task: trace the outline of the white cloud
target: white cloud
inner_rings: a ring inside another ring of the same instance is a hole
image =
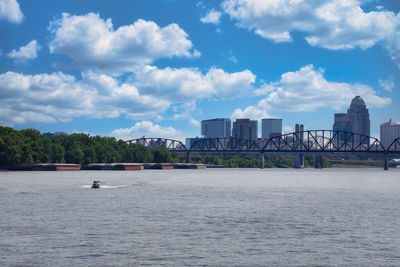
[[[18,50],[13,49],[7,56],[15,60],[15,62],[19,63],[23,63],[29,60],[36,59],[38,50],[40,50],[40,46],[37,42],[36,40],[33,40],[30,42],[25,46],[20,47]]]
[[[392,92],[393,88],[395,88],[395,84],[394,81],[390,80],[379,80],[379,84],[385,91]]]
[[[295,128],[291,126],[284,126],[283,129],[283,133],[291,133],[295,132]]]
[[[18,124],[29,122],[53,123],[55,123],[56,119],[52,116],[46,115],[42,113],[33,111],[21,111],[12,109],[8,107],[0,107],[0,124],[4,124],[3,123],[7,125]]]
[[[266,110],[260,107],[254,106],[249,106],[244,109],[245,110],[237,109],[232,113],[231,118],[233,120],[243,118],[249,118],[255,120],[261,120],[262,118],[266,118],[271,117]]]
[[[376,95],[376,91],[369,86],[357,83],[352,84],[348,83],[339,83],[327,81],[323,75],[325,70],[321,69],[315,69],[313,65],[307,65],[294,72],[288,72],[282,75],[279,81],[270,83],[266,92],[265,98],[261,99],[256,105],[249,106],[243,110],[239,109],[235,110],[231,117],[245,116],[250,118],[252,113],[257,117],[267,112],[275,111],[302,112],[314,111],[320,108],[324,108],[328,107],[338,110],[348,106],[354,96],[358,95],[362,96],[368,107],[381,107],[391,104],[391,98],[381,97]]]
[[[251,71],[247,70],[240,72],[232,73],[228,73],[221,69],[211,68],[206,74],[202,74],[198,69],[186,68],[176,69],[170,68],[160,69],[154,66],[147,66],[135,74],[135,85],[147,94],[157,95],[175,102],[179,102],[203,98],[208,98],[214,96],[222,98],[231,98],[240,96],[253,89],[253,85],[255,81],[256,77]]]
[[[254,90],[254,94],[257,96],[260,96],[265,95],[270,92],[274,90],[274,86],[273,85],[264,83],[261,87]]]
[[[78,81],[72,76],[61,73],[61,72],[49,74],[27,75],[11,72],[0,74],[0,104],[1,108],[0,117],[0,121],[12,123],[16,124],[28,122],[44,122],[67,121],[77,117],[104,118],[111,118],[123,115],[133,119],[140,119],[153,117],[169,108],[171,103],[165,100],[147,95],[142,95],[136,87],[130,84],[126,83],[121,84],[115,79],[106,75],[98,75],[90,72],[82,74],[82,80]]]
[[[189,122],[192,126],[199,127],[200,127],[201,124],[200,121],[193,119],[195,118],[190,118]]]
[[[196,106],[196,102],[194,99],[193,101],[189,101],[182,104],[173,106],[172,109],[175,113],[170,120],[181,120],[179,121],[187,120],[189,124],[194,125],[192,126],[198,127],[200,126],[200,122],[196,120],[192,117],[192,113],[197,109]]]
[[[399,23],[395,32],[389,36],[388,37],[384,42],[385,47],[392,59],[397,65],[400,69],[400,23]],[[400,13],[399,14],[398,12],[397,17],[400,22]]]
[[[377,42],[391,37],[395,32],[396,25],[400,25],[400,19],[393,12],[383,11],[364,12],[357,0],[313,0],[309,1],[299,0],[225,0],[222,4],[224,11],[230,15],[232,19],[237,20],[239,26],[250,30],[254,30],[256,34],[272,40],[276,42],[287,42],[292,40],[291,33],[297,31],[307,33],[305,38],[310,45],[323,47],[329,49],[350,49],[356,47],[366,49],[372,46]]]
[[[218,25],[220,23],[220,19],[222,14],[220,11],[217,11],[213,9],[211,9],[205,16],[200,18],[201,22],[205,23],[209,23]]]
[[[167,58],[175,56],[182,57],[196,57],[200,56],[200,52],[193,50],[192,42],[188,39],[187,33],[176,24],[171,24],[161,28],[154,22],[140,19],[130,25],[120,27],[114,31],[111,19],[104,20],[97,14],[91,13],[81,16],[76,16],[64,13],[61,19],[56,20],[51,23],[49,29],[54,35],[50,43],[50,52],[68,55],[74,60],[74,66],[85,67],[116,73],[126,71],[132,71],[139,66],[151,63],[160,58]]]
[[[127,140],[141,138],[141,137],[154,138],[158,137],[175,139],[180,140],[184,139],[182,132],[172,127],[164,127],[154,123],[150,121],[143,121],[135,123],[135,125],[129,128],[124,128],[116,129],[111,132],[111,136],[113,136],[119,139]]]
[[[233,55],[232,54],[229,58],[229,61],[233,62],[235,64],[239,63],[238,62],[237,58]]]
[[[171,120],[186,120],[190,125],[198,126],[198,122],[191,115],[196,109],[196,101],[205,98],[230,98],[239,96],[252,89],[255,81],[255,75],[248,71],[233,73],[227,73],[220,69],[211,68],[205,75],[196,69],[159,69],[155,67],[147,66],[140,72],[123,82],[109,75],[88,71],[81,74],[81,80],[61,72],[49,74],[26,75],[13,72],[0,73],[0,105],[3,109],[0,115],[0,121],[17,124],[35,121],[47,122],[68,121],[78,117],[101,118],[112,118],[123,116],[136,120],[140,120],[152,118],[159,121],[164,119]],[[160,115],[172,106],[175,108],[171,117],[164,118]]]
[[[201,9],[205,9],[206,7],[204,3],[202,2],[204,1],[199,1],[196,5],[197,7]]]
[[[15,0],[0,0],[0,20],[5,19],[11,22],[16,23],[21,23],[24,17],[20,9],[19,3]]]

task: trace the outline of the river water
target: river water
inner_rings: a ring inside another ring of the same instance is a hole
[[[218,265],[264,266],[311,265],[387,266],[400,264],[400,170],[362,169],[306,169],[302,170],[286,169],[209,169],[203,170],[90,171],[70,172],[0,172],[0,265],[59,266],[108,266],[166,265],[171,266]],[[106,188],[92,189],[88,186],[94,180],[100,180]]]

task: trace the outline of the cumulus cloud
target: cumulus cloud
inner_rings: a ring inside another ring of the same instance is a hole
[[[36,40],[33,40],[30,42],[25,46],[20,47],[18,50],[13,49],[7,56],[15,60],[15,62],[19,63],[23,63],[29,60],[36,59],[38,50],[40,50],[40,46],[37,42]]]
[[[132,71],[139,66],[151,63],[160,58],[167,58],[175,56],[180,57],[199,57],[201,53],[193,49],[192,43],[188,38],[187,33],[176,24],[171,24],[164,27],[160,27],[154,22],[140,19],[130,25],[122,26],[114,30],[111,19],[104,20],[97,14],[91,13],[81,16],[77,16],[64,13],[61,18],[50,23],[49,29],[53,35],[49,47],[51,53],[65,54],[73,59],[74,66],[85,67],[111,72],[115,72]]]
[[[260,85],[262,86],[254,90],[254,94],[257,96],[260,96],[265,95],[270,92],[274,90],[274,86],[273,85],[264,83],[264,84]]]
[[[49,74],[26,75],[14,72],[7,72],[0,75],[0,105],[2,109],[0,120],[4,123],[12,123],[17,124],[35,121],[48,122],[67,121],[77,117],[102,118],[112,118],[123,116],[136,120],[150,119],[163,120],[162,113],[171,107],[173,115],[165,119],[172,120],[186,120],[190,125],[198,126],[199,122],[192,117],[192,113],[196,110],[196,101],[205,98],[215,98],[219,99],[236,97],[252,90],[256,78],[254,74],[247,70],[235,73],[227,73],[221,69],[211,68],[205,75],[196,69],[173,69],[169,68],[161,69],[151,66],[147,66],[123,82],[112,76],[90,71],[83,72],[80,79],[60,72]]]
[[[120,84],[116,79],[106,75],[100,75],[89,72],[82,74],[82,80],[77,81],[74,76],[64,74],[60,72],[49,74],[27,75],[11,72],[0,74],[0,104],[1,108],[0,117],[0,121],[15,124],[29,122],[44,122],[67,121],[77,117],[104,118],[110,118],[122,115],[135,119],[141,119],[155,116],[169,108],[170,102],[147,95],[142,95],[136,87],[127,83]]]
[[[368,107],[381,107],[391,104],[391,98],[376,96],[376,91],[367,85],[356,83],[342,83],[332,82],[325,79],[323,69],[315,69],[313,65],[307,65],[294,72],[288,72],[281,75],[280,81],[268,83],[268,89],[264,98],[259,101],[257,105],[249,106],[243,110],[239,109],[235,110],[232,117],[243,116],[250,116],[252,113],[264,115],[263,113],[275,110],[279,111],[298,112],[314,111],[320,108],[328,107],[338,110],[347,107],[354,96],[359,95],[363,97]]]
[[[196,120],[192,117],[192,112],[193,112],[197,109],[196,104],[196,100],[192,100],[179,105],[176,105],[172,107],[173,112],[175,113],[170,120],[181,120],[179,121],[187,120],[189,124],[193,126],[198,127],[200,126],[200,122]]]
[[[182,132],[172,127],[164,127],[154,123],[150,121],[141,121],[136,123],[136,124],[129,128],[124,128],[116,129],[111,132],[111,136],[121,139],[126,140],[139,138],[144,137],[152,138],[159,137],[175,139],[182,140],[184,139]]]
[[[255,106],[249,106],[244,109],[245,110],[239,109],[237,109],[232,113],[231,118],[233,120],[243,118],[249,118],[255,120],[261,120],[262,118],[266,118],[271,117],[266,110],[261,107]]]
[[[384,45],[385,47],[392,59],[397,65],[400,69],[400,23],[399,23],[395,32],[389,36],[388,37],[384,42]],[[398,13],[397,17],[400,22],[400,13]]]
[[[217,11],[213,9],[211,9],[205,16],[200,18],[201,22],[205,23],[209,23],[217,25],[220,23],[220,19],[222,14],[220,11]]]
[[[15,0],[0,0],[0,20],[5,19],[13,23],[21,23],[23,19],[23,14],[20,9],[19,3]]]
[[[147,66],[141,70],[135,73],[135,80],[134,84],[147,94],[158,95],[169,100],[179,102],[203,98],[208,98],[214,96],[222,98],[231,98],[240,96],[253,89],[253,85],[255,81],[256,77],[251,71],[247,70],[240,72],[232,73],[228,73],[221,69],[216,68],[212,68],[205,74],[201,73],[198,69],[188,68],[183,68],[177,69],[173,68],[169,68],[160,69],[154,66]]]
[[[393,88],[395,88],[395,84],[394,81],[390,80],[379,80],[379,84],[385,91],[392,92]]]
[[[396,26],[400,24],[400,19],[393,12],[385,11],[380,11],[364,12],[360,6],[359,0],[313,0],[309,1],[297,0],[226,0],[221,4],[224,10],[230,17],[238,22],[237,25],[250,30],[254,30],[256,34],[276,42],[287,42],[292,40],[291,32],[300,31],[306,34],[305,40],[311,45],[323,47],[329,49],[350,49],[356,47],[363,49],[367,49],[379,41],[389,38],[396,32]]]
[[[189,120],[189,124],[191,124],[191,125],[196,127],[200,127],[201,124],[200,121],[197,120],[193,118],[190,118]]]

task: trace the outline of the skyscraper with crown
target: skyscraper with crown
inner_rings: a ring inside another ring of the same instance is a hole
[[[352,99],[351,104],[349,108],[346,113],[335,113],[335,119],[333,127],[333,131],[342,131],[359,134],[361,135],[370,136],[370,125],[369,112],[364,101],[360,96],[357,96]],[[360,142],[360,138],[357,134],[354,139],[355,144]],[[340,138],[342,140],[346,138],[346,135],[341,135]],[[369,139],[362,142],[365,143],[369,142]]]

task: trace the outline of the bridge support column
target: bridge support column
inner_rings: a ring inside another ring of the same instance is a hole
[[[294,144],[296,149],[298,150],[302,150],[303,148],[302,141],[303,143],[304,137],[304,125],[295,124],[295,137]],[[295,168],[304,168],[304,154],[300,153],[295,153]]]
[[[264,169],[265,165],[264,167],[264,154],[262,151],[260,154],[260,169]]]
[[[319,155],[315,156],[315,168],[317,168],[322,169],[323,167],[323,157]]]
[[[191,163],[191,158],[190,151],[187,151],[186,154],[186,163]]]
[[[385,153],[384,158],[384,170],[388,170],[389,169],[388,162],[388,155],[389,154]]]
[[[295,153],[295,168],[304,168],[304,154],[300,153]]]

